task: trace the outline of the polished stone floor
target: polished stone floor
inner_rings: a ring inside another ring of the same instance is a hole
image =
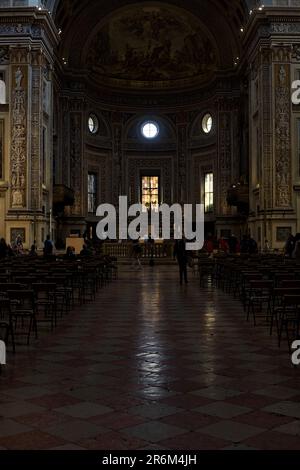
[[[200,288],[198,281],[191,277],[189,285],[180,288],[175,267],[146,267],[141,273],[122,268],[120,279],[100,292],[95,303],[79,308],[66,318],[53,334],[43,333],[38,342],[29,349],[19,347],[16,357],[8,356],[9,364],[0,377],[0,449],[196,449],[300,449],[300,369],[292,367],[285,347],[280,351],[264,326],[255,328],[246,322],[239,302],[212,287]]]

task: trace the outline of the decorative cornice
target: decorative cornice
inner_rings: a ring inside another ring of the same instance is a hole
[[[23,42],[39,40],[45,44],[53,61],[53,50],[58,46],[60,39],[57,29],[52,18],[46,10],[39,10],[35,8],[25,8],[27,9],[18,8],[17,10],[9,9],[0,9],[0,33],[1,43],[10,45],[16,42],[20,43],[20,39],[23,39]]]

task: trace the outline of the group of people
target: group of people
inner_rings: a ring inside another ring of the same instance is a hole
[[[214,238],[212,235],[208,235],[207,239],[205,240],[204,247],[204,251],[211,254],[216,250],[220,252],[232,254],[242,253],[247,254],[254,254],[258,252],[258,247],[257,243],[254,238],[249,235],[244,235],[240,241],[233,233],[230,237],[226,238],[222,236],[218,239]],[[269,247],[267,239],[265,243],[265,248]]]
[[[0,243],[0,259],[3,259],[8,257],[12,257],[20,255],[22,255],[26,252],[24,252],[23,243],[21,235],[18,235],[15,240],[12,244],[6,243],[6,240],[3,238],[1,238]]]
[[[178,263],[179,267],[180,279],[180,284],[183,284],[183,280],[187,284],[188,282],[187,269],[189,258],[189,254],[186,248],[186,243],[185,239],[181,240],[177,240],[174,245],[174,249],[173,253],[174,259],[176,259]],[[143,270],[141,261],[143,250],[139,239],[136,240],[132,240],[131,253],[132,264],[131,265],[132,269]],[[154,239],[149,235],[147,242],[149,244],[151,256],[150,257],[150,266],[154,265],[153,253],[154,243]]]
[[[3,259],[9,257],[15,256],[14,250],[12,248],[10,244],[7,244],[4,238],[1,238],[0,243],[0,259]]]
[[[26,253],[23,246],[23,242],[22,238],[19,234],[15,241],[12,245],[8,244],[4,238],[1,238],[0,243],[0,259],[4,259],[10,257],[25,255]],[[50,236],[48,236],[44,243],[44,248],[43,252],[46,257],[53,254],[53,245],[50,239]],[[34,241],[29,251],[28,255],[32,257],[37,257],[38,255],[37,247],[37,243],[38,242]]]
[[[28,254],[31,257],[37,257],[38,255],[37,243],[35,240],[32,244],[30,250],[26,252],[23,247],[23,243],[22,239],[20,235],[18,235],[15,241],[12,245],[6,243],[6,240],[3,238],[0,239],[0,259]],[[54,245],[51,239],[49,234],[44,242],[43,251],[43,256],[48,259],[54,255]],[[86,239],[85,242],[79,255],[83,257],[88,257],[94,254],[92,247]],[[66,251],[65,258],[72,258],[76,257],[75,247],[68,246]]]

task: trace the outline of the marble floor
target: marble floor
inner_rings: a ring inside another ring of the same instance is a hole
[[[96,302],[78,308],[63,320],[54,334],[43,332],[38,341],[29,348],[19,346],[15,357],[8,353],[8,364],[0,377],[0,449],[103,449],[107,450],[146,449],[210,450],[215,449],[300,449],[300,368],[293,368],[285,346],[278,350],[275,339],[269,337],[266,326],[255,327],[246,323],[240,302],[211,287],[200,288],[199,282],[190,275],[190,284],[180,287],[176,268],[172,266],[153,267],[145,267],[143,272],[134,272],[122,267],[120,279],[99,292]]]

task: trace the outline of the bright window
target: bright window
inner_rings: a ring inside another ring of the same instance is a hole
[[[213,212],[214,208],[214,190],[213,173],[210,172],[205,174],[205,186],[204,190],[205,208],[205,212],[208,213]]]
[[[213,124],[213,120],[211,115],[210,114],[206,114],[203,118],[202,123],[202,128],[204,133],[209,134],[211,132]]]
[[[150,121],[146,122],[142,125],[142,132],[143,136],[147,139],[153,139],[157,137],[159,133],[159,127],[157,123]]]
[[[152,210],[150,209],[157,210],[158,210],[159,202],[159,177],[157,176],[143,176],[142,179],[141,183],[142,191],[142,204],[148,208],[146,209]]]
[[[91,213],[95,214],[97,209],[97,174],[93,173],[89,173],[88,176],[88,212]]]
[[[89,116],[88,123],[88,127],[91,134],[96,134],[99,126],[97,117],[93,114]]]

